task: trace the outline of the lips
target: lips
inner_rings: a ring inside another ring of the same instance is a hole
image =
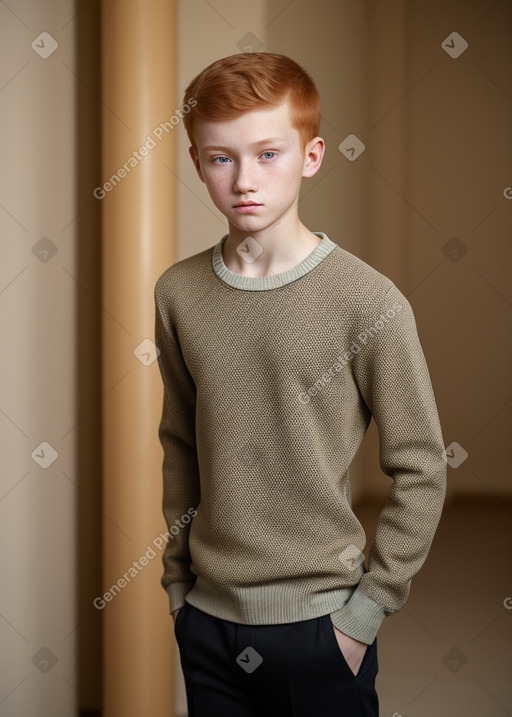
[[[240,207],[251,206],[262,206],[258,203],[254,202],[250,201],[251,202],[243,202],[239,203],[236,205],[234,205],[234,208]]]

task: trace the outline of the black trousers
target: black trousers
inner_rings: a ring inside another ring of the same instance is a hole
[[[368,647],[357,675],[352,672],[339,647],[329,614],[317,618],[288,624],[268,625],[243,625],[212,616],[185,602],[176,619],[175,631],[186,688],[189,717],[378,717],[379,705],[375,684],[378,667],[376,638]]]

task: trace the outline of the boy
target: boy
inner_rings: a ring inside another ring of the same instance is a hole
[[[192,160],[213,201],[227,219],[229,231],[216,245],[169,267],[156,282],[156,341],[165,392],[159,435],[164,451],[163,512],[171,535],[164,552],[162,586],[167,590],[184,674],[190,717],[335,717],[373,717],[378,714],[376,634],[385,616],[395,613],[407,602],[411,581],[426,558],[440,518],[446,490],[446,466],[436,404],[410,304],[390,280],[330,240],[323,232],[310,232],[299,220],[297,206],[302,177],[312,177],[320,168],[325,146],[318,134],[322,114],[317,89],[306,71],[288,57],[267,53],[241,53],[212,63],[191,82],[184,96],[191,110],[184,118]],[[351,508],[349,467],[373,416],[380,432],[380,467],[393,481],[379,520],[366,569],[364,562],[365,533]]]

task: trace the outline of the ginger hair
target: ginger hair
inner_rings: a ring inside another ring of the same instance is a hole
[[[261,52],[235,54],[215,61],[199,73],[190,83],[185,91],[184,104],[189,104],[190,110],[184,118],[184,123],[191,145],[196,147],[194,139],[194,123],[197,118],[203,118],[209,120],[227,120],[234,119],[249,111],[277,106],[288,100],[291,124],[300,134],[303,150],[307,143],[319,134],[321,118],[321,107],[319,93],[314,82],[308,73],[295,61],[285,55]]]

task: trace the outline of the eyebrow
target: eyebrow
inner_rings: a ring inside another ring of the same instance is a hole
[[[254,147],[274,143],[286,143],[286,139],[278,137],[273,137],[269,138],[263,139],[249,145],[249,146]],[[226,146],[217,146],[209,145],[202,148],[204,150],[230,150],[230,148]]]

